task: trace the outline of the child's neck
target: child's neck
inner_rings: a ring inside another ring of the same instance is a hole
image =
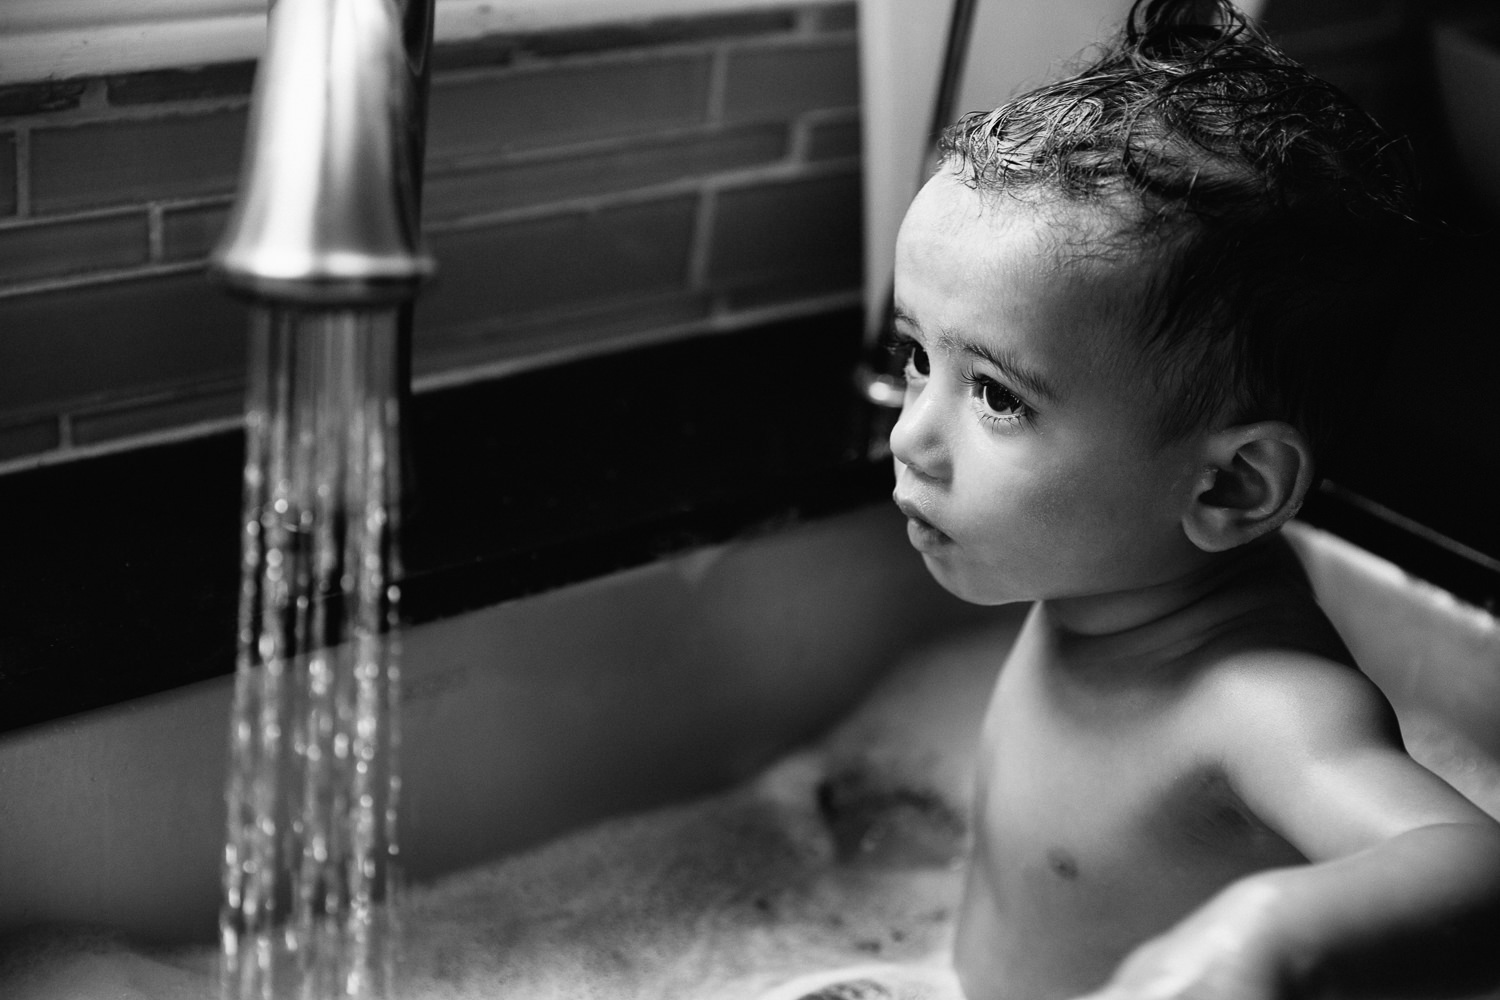
[[[1242,588],[1245,584],[1284,567],[1291,556],[1279,540],[1269,539],[1222,553],[1209,555],[1166,581],[1135,589],[1101,594],[1039,601],[1038,605],[1050,628],[1061,637],[1087,644],[1091,641],[1144,640],[1154,637],[1170,643],[1173,632],[1193,629],[1199,616],[1191,613],[1209,598]]]

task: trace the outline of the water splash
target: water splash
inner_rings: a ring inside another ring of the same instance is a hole
[[[400,447],[396,311],[263,307],[252,316],[237,673],[231,736],[221,941],[221,1000],[379,998],[391,995],[398,934],[395,914],[399,725],[397,621]]]

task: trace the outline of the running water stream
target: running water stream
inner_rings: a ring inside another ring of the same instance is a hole
[[[397,309],[311,309],[262,305],[252,318],[237,674],[231,730],[221,940],[221,1000],[390,996],[397,931],[392,900],[396,886],[399,718],[397,624],[400,475]]]
[[[419,204],[427,57],[431,39],[432,0],[279,0],[269,9],[266,46],[258,66],[237,199],[209,269],[233,291],[252,299],[237,675],[231,731],[220,940],[220,1000],[383,1000],[394,994],[399,728],[397,622],[401,444],[399,419],[412,298],[433,264],[420,248]]]

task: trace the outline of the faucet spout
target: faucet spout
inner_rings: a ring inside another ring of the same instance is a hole
[[[257,75],[238,195],[224,234],[209,260],[210,273],[237,291],[257,298],[303,305],[367,305],[408,300],[433,269],[432,259],[421,249],[418,215],[427,55],[431,38],[431,0],[278,0],[270,10],[266,51]]]

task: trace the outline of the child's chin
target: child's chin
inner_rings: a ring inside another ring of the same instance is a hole
[[[923,560],[930,574],[937,583],[950,593],[962,600],[976,605],[991,606],[1022,602],[1031,599],[1025,596],[1008,593],[992,579],[978,579],[945,561],[941,557],[923,553]]]

